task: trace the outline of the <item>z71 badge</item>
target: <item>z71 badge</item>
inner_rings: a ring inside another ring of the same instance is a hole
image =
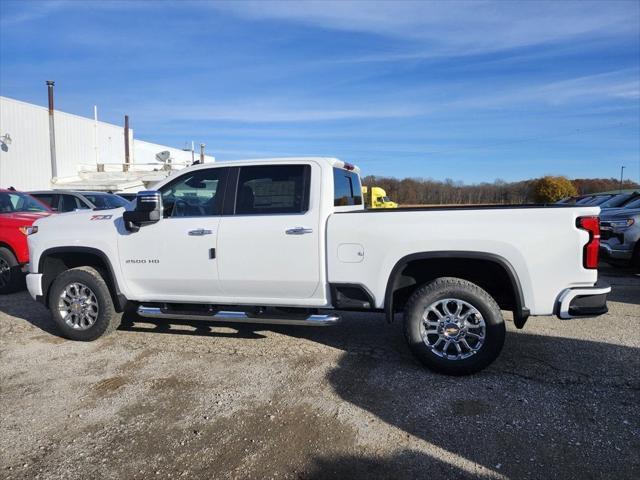
[[[89,219],[92,220],[108,220],[112,218],[112,215],[94,215]]]

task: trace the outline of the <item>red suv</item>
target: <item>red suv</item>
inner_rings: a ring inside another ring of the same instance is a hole
[[[50,215],[52,211],[42,203],[29,195],[12,190],[0,189],[0,295],[18,290],[24,286],[24,277],[23,268],[29,260],[27,237],[35,229],[32,225],[37,219]]]

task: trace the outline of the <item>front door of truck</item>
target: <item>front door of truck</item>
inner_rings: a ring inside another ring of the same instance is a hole
[[[171,182],[159,189],[163,199],[164,215],[159,222],[141,227],[138,232],[122,234],[119,238],[119,246],[122,272],[129,289],[137,298],[148,300],[208,302],[212,297],[220,295],[220,290],[216,254],[223,194],[228,168],[197,169],[181,175]]]
[[[319,228],[319,205],[310,203],[311,177],[315,164],[266,165],[246,166],[233,169],[229,177],[236,186],[234,203],[229,211],[226,204],[219,231],[219,271],[222,291],[226,297],[245,298],[257,301],[264,299],[305,299],[313,297],[320,287],[321,269],[320,249],[322,245]]]

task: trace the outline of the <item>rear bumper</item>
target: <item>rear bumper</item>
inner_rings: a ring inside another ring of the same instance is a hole
[[[608,312],[607,302],[607,296],[611,291],[611,287],[607,284],[603,282],[599,282],[593,287],[586,287],[566,289],[560,295],[557,302],[557,314],[559,318],[566,319],[580,317],[592,317],[604,314]]]

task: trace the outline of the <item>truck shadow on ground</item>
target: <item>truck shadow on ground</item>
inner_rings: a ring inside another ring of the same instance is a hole
[[[344,455],[338,456],[316,457],[310,469],[298,477],[303,480],[365,479],[369,480],[382,479],[469,479],[486,478],[480,474],[489,472],[478,472],[470,473],[417,450],[409,449],[404,449],[391,456],[380,457],[357,455]]]
[[[640,381],[637,375],[639,349],[587,341],[518,333],[508,333],[505,349],[500,358],[488,369],[474,376],[459,378],[432,374],[412,365],[373,360],[362,356],[344,354],[338,366],[328,374],[328,381],[343,400],[371,413],[381,420],[405,432],[427,451],[438,448],[453,467],[474,464],[513,478],[640,478],[640,460],[633,452],[638,450]],[[392,458],[390,469],[405,472],[403,465]]]

